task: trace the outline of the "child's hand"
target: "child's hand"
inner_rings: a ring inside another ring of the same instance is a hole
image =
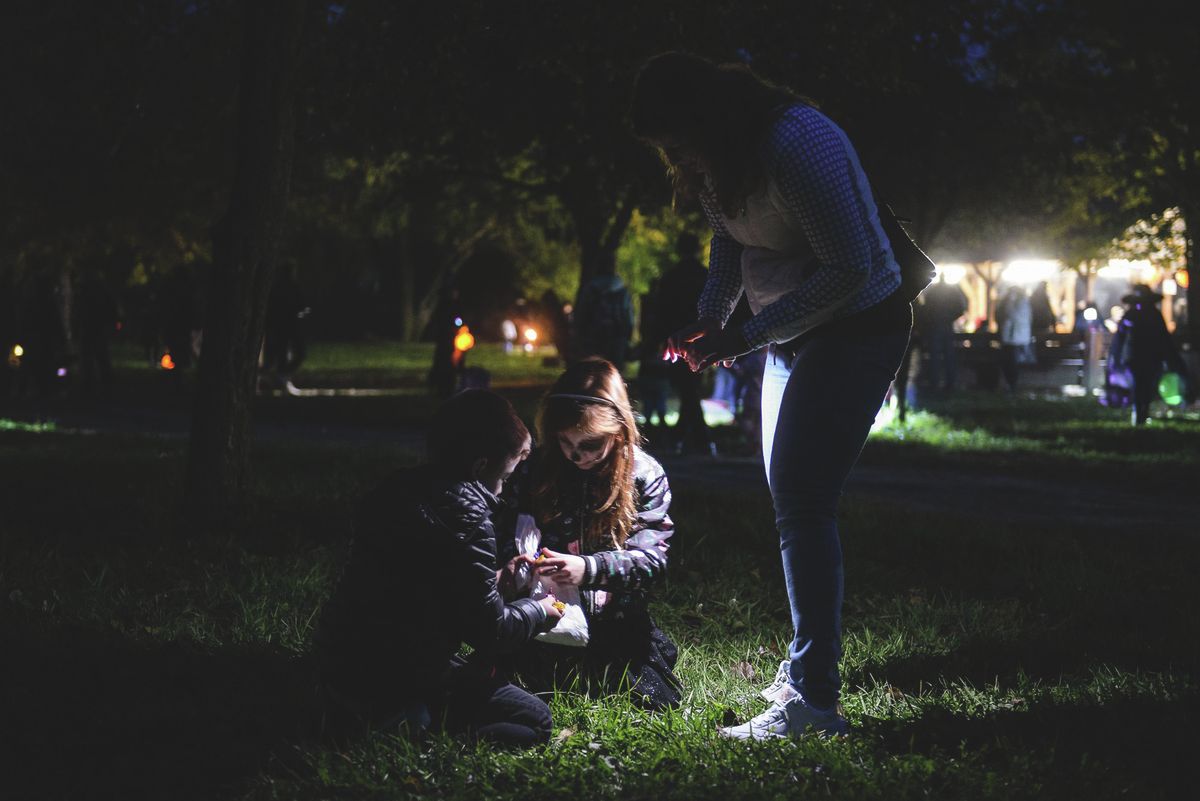
[[[497,585],[502,596],[508,601],[519,596],[526,587],[518,585],[517,572],[520,565],[534,565],[534,559],[524,554],[520,554],[511,560],[497,572]]]
[[[536,563],[537,574],[547,576],[560,585],[571,585],[578,586],[583,580],[585,565],[582,557],[554,552],[547,548],[543,548],[539,559]]]
[[[556,621],[562,618],[565,606],[552,595],[548,595],[539,601],[546,613],[549,621]]]

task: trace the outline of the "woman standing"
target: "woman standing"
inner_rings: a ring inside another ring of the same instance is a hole
[[[659,149],[680,198],[697,197],[714,232],[707,282],[698,304],[699,321],[673,334],[668,345],[698,371],[770,344],[762,387],[762,446],[779,532],[794,635],[778,700],[765,712],[742,725],[722,729],[722,734],[741,739],[799,736],[811,730],[827,736],[847,731],[839,709],[843,567],[836,521],[838,498],[906,350],[911,323],[911,304],[899,293],[900,273],[856,153],[843,131],[810,103],[762,80],[742,65],[719,65],[683,53],[666,53],[644,64],[635,86],[632,111],[635,133]],[[741,326],[724,327],[743,290],[754,316]]]

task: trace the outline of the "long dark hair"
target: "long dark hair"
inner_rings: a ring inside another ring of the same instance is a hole
[[[653,57],[641,67],[634,85],[631,118],[635,135],[658,148],[672,181],[677,202],[693,200],[707,190],[703,172],[671,162],[662,148],[663,140],[673,140],[697,152],[702,157],[718,204],[726,217],[736,217],[747,197],[759,191],[766,181],[759,148],[770,126],[787,106],[797,103],[816,104],[788,89],[770,83],[741,63],[716,64],[700,57],[680,52],[669,52]]]
[[[570,499],[562,497],[564,477],[570,465],[557,442],[561,431],[574,430],[590,436],[602,435],[615,437],[612,448],[604,463],[595,469],[582,543],[589,549],[622,548],[636,520],[636,501],[634,495],[634,460],[640,438],[623,379],[612,363],[597,357],[589,357],[573,364],[559,377],[540,407],[537,422],[540,445],[535,471],[533,495],[535,516],[542,525],[567,513]],[[596,398],[597,402],[580,401],[589,397]]]

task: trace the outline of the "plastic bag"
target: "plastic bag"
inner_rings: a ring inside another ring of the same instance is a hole
[[[582,607],[578,587],[571,585],[559,585],[548,577],[535,575],[529,566],[523,564],[518,569],[516,579],[517,587],[530,587],[530,597],[537,600],[551,594],[566,605],[562,616],[551,630],[536,635],[537,640],[548,643],[578,647],[584,647],[590,642],[587,620]],[[515,537],[517,552],[536,558],[540,549],[541,535],[532,517],[526,514],[518,515]]]

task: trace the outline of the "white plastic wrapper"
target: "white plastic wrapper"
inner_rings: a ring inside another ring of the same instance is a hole
[[[537,600],[551,594],[566,605],[562,616],[553,628],[535,636],[539,641],[567,646],[584,647],[590,642],[587,620],[582,608],[578,587],[570,585],[559,585],[550,578],[536,576],[528,565],[521,565],[516,578],[518,587],[530,587],[530,597]],[[541,548],[541,535],[531,515],[522,514],[518,516],[515,536],[517,552],[536,558]]]

